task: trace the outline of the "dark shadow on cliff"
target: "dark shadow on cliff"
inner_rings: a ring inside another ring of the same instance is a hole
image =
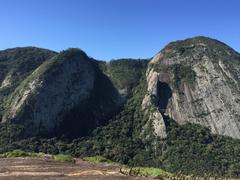
[[[113,116],[119,112],[122,106],[119,102],[120,102],[120,96],[117,90],[109,79],[106,75],[102,73],[97,64],[93,62],[95,69],[95,79],[93,91],[90,96],[85,102],[80,104],[72,109],[64,116],[64,120],[60,126],[60,128],[56,130],[58,136],[64,136],[70,139],[78,138],[89,135],[96,127],[102,126],[106,124]]]
[[[157,88],[158,98],[157,106],[159,107],[160,112],[165,112],[166,109],[168,104],[169,99],[172,97],[172,91],[168,84],[164,82],[159,81],[158,84]]]

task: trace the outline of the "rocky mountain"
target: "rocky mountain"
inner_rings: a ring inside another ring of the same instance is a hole
[[[2,51],[0,51],[0,117],[1,117],[4,111],[4,109],[3,105],[7,96],[9,96],[20,83],[29,75],[40,65],[45,61],[50,58],[54,56],[56,53],[52,51],[44,49],[37,48],[31,47],[27,47],[25,48],[17,48],[9,49]]]
[[[72,137],[78,137],[86,135],[90,131],[98,126],[105,124],[112,116],[118,112],[126,100],[126,96],[130,93],[130,88],[136,85],[137,79],[141,75],[138,75],[145,66],[143,62],[133,61],[126,62],[124,70],[119,72],[118,67],[114,65],[119,61],[113,61],[109,63],[99,62],[88,57],[83,51],[76,49],[69,49],[60,53],[56,53],[35,48],[19,48],[1,52],[2,58],[2,62],[13,64],[14,67],[10,66],[9,71],[2,75],[2,91],[11,86],[12,90],[8,92],[6,97],[1,96],[3,100],[2,107],[3,109],[1,123],[10,122],[22,125],[24,129],[22,134],[24,137],[41,136],[60,136],[63,134]],[[131,71],[133,76],[129,76],[126,80],[120,80],[117,82],[116,78],[121,78],[125,71]],[[135,66],[131,70],[127,69],[129,65]],[[135,76],[134,69],[139,69]],[[18,73],[14,79],[13,73]]]
[[[63,130],[67,133],[66,127],[73,128],[76,136],[80,134],[86,135],[88,131],[106,122],[119,111],[121,107],[131,95],[131,91],[138,83],[147,64],[147,61],[138,61],[125,59],[107,62],[93,60],[80,50],[72,49],[58,53],[43,49],[29,47],[10,49],[0,52],[0,68],[2,69],[0,77],[1,82],[0,93],[2,123],[9,121],[23,124],[28,130],[25,136],[32,136],[40,134],[61,134]],[[142,103],[142,110],[148,114],[148,124],[153,127],[154,134],[162,138],[167,136],[164,118],[168,117],[174,119],[179,125],[188,122],[201,125],[210,129],[213,134],[224,135],[240,139],[240,101],[239,97],[240,59],[240,54],[219,41],[204,37],[196,37],[180,41],[172,42],[152,58],[146,71],[147,91]],[[88,124],[82,119],[88,119]]]
[[[75,106],[87,99],[94,87],[94,71],[85,54],[77,51],[71,54],[67,51],[56,56],[41,65],[19,85],[9,99],[5,106],[5,112],[2,121],[5,122],[9,120],[22,123],[27,127],[28,131],[27,130],[28,135],[34,135],[43,133],[51,133],[53,129],[57,128],[58,125],[66,112],[70,111]]]
[[[157,107],[154,113],[151,114],[149,118],[153,121],[154,130],[158,136],[165,138],[167,134],[164,122],[164,116],[168,116],[173,119],[179,124],[183,124],[187,122],[199,124],[210,129],[213,134],[226,135],[240,140],[240,55],[235,51],[226,45],[218,41],[203,37],[197,37],[195,38],[171,43],[162,50],[150,61],[146,75],[148,84],[148,92],[143,101],[143,108],[147,108],[151,105]]]
[[[0,51],[0,153],[15,149],[50,153],[67,153],[77,156],[103,155],[112,160],[133,166],[149,166],[160,167],[168,171],[199,175],[204,174],[235,177],[240,176],[240,139],[240,54],[223,43],[207,37],[196,37],[170,43],[152,58],[148,60],[120,59],[107,62],[96,60],[90,57],[80,49],[68,49],[59,53],[43,49],[30,47],[24,48],[17,48]]]

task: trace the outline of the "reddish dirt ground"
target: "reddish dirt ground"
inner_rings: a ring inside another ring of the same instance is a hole
[[[126,176],[120,173],[119,170],[120,169],[118,165],[99,163],[97,164],[84,161],[77,159],[76,163],[72,163],[60,162],[49,159],[25,158],[4,158],[0,160],[0,180],[60,180],[69,180],[86,179],[93,180],[98,179],[102,180],[109,179],[119,180],[124,179],[130,180],[131,179],[148,179],[150,178]]]

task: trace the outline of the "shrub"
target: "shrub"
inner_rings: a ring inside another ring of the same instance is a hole
[[[37,157],[41,158],[45,156],[44,155],[46,154],[42,153],[26,152],[21,150],[16,149],[18,150],[14,150],[10,152],[5,152],[7,153],[0,154],[0,158],[7,158],[22,157]]]
[[[59,155],[54,155],[54,160],[60,161],[63,162],[75,162],[74,158],[70,155],[58,154]]]

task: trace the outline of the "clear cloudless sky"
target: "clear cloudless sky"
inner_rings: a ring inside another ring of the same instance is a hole
[[[22,46],[36,46],[58,51],[71,47],[78,47],[85,51],[88,55],[97,59],[106,60],[129,57],[132,58],[146,58],[151,57],[155,54],[169,42],[195,36],[203,35],[217,39],[224,42],[232,47],[239,52],[240,50],[240,0],[0,0],[0,49],[3,49]]]

